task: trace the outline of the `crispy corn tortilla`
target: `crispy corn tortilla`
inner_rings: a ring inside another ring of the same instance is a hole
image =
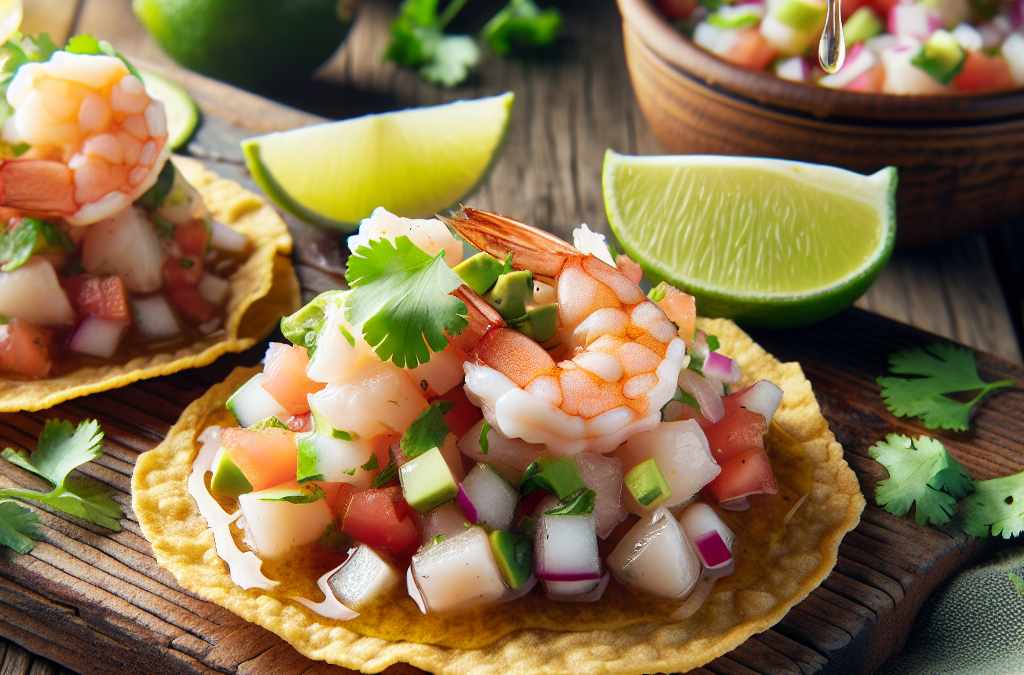
[[[185,369],[208,365],[225,353],[244,351],[269,334],[283,315],[293,313],[301,304],[300,288],[289,258],[292,241],[285,224],[273,209],[261,198],[238,185],[204,169],[198,161],[174,156],[175,166],[200,193],[214,218],[247,236],[254,247],[250,257],[231,277],[229,298],[224,310],[224,330],[175,351],[142,355],[123,364],[83,367],[54,378],[35,381],[13,381],[0,379],[0,412],[33,411],[49,408],[70,399],[121,387],[138,380],[169,374]]]
[[[278,634],[308,657],[374,674],[399,661],[439,674],[493,673],[500,674],[607,672],[622,674],[689,671],[727,652],[751,636],[775,624],[826,577],[835,564],[841,538],[857,525],[865,502],[853,471],[848,467],[798,363],[779,363],[728,320],[705,321],[701,326],[720,337],[723,352],[739,360],[747,381],[769,379],[785,389],[784,399],[771,425],[766,446],[781,487],[778,496],[753,498],[749,512],[723,514],[739,536],[736,554],[737,572],[719,582],[699,613],[678,623],[668,617],[678,604],[642,597],[613,581],[602,600],[593,604],[551,603],[538,591],[512,603],[439,618],[420,614],[409,598],[400,596],[351,622],[328,620],[286,597],[298,594],[320,601],[313,576],[299,564],[264,563],[264,572],[283,583],[273,591],[241,590],[231,582],[227,567],[215,552],[213,535],[187,492],[187,481],[198,447],[195,438],[209,424],[233,425],[235,421],[223,407],[228,396],[251,376],[256,369],[240,369],[187,408],[162,444],[138,458],[132,485],[134,511],[159,563],[172,572],[182,586]]]

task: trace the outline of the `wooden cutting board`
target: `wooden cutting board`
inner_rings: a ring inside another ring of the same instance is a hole
[[[340,673],[349,671],[308,661],[274,635],[180,589],[170,575],[157,566],[130,510],[130,477],[136,457],[158,443],[186,406],[237,365],[253,365],[263,354],[259,347],[245,354],[227,357],[209,367],[135,384],[119,390],[72,401],[45,412],[0,415],[0,446],[31,450],[44,421],[54,416],[72,420],[97,417],[106,432],[106,453],[82,472],[110,488],[127,513],[118,534],[43,511],[44,540],[27,556],[0,548],[0,636],[81,673],[241,673]],[[941,532],[868,506],[859,527],[845,538],[834,573],[776,626],[695,672],[744,675],[868,673],[901,647],[923,601],[945,579],[980,555],[983,544],[952,528]],[[867,455],[867,448],[889,432],[923,433],[918,424],[893,418],[883,408],[874,379],[885,372],[886,355],[908,346],[930,344],[936,337],[853,308],[815,327],[798,331],[755,332],[755,338],[782,360],[800,361],[813,385],[823,410],[868,496],[885,471]],[[206,120],[189,149],[226,177],[253,185],[239,162],[238,140],[251,134],[308,123],[317,119],[195,76],[168,73],[185,82],[200,103]],[[976,478],[989,478],[1024,470],[1024,395],[1018,387],[987,401],[967,434],[937,434]],[[343,260],[335,236],[289,218],[296,241],[296,263],[307,297],[339,283]],[[979,353],[983,378],[1024,380],[1024,367]],[[0,484],[40,487],[30,474],[2,462]],[[403,665],[388,672],[420,672]]]

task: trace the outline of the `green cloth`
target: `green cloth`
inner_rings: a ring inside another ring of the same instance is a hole
[[[1005,550],[983,565],[960,573],[940,592],[926,604],[919,615],[905,650],[885,663],[874,675],[1021,675],[1024,671],[1024,596],[1010,575],[1024,576],[1024,546]]]

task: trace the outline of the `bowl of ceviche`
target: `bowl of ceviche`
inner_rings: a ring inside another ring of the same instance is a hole
[[[764,3],[722,4],[716,11],[696,1],[617,0],[623,19],[625,55],[637,100],[657,139],[671,153],[763,156],[827,163],[868,174],[890,164],[899,167],[897,244],[920,245],[948,240],[1003,223],[1024,211],[1024,52],[1024,36],[1019,3],[997,3],[998,36],[985,24],[950,18],[946,23],[936,8],[953,0],[892,5],[886,9],[846,0],[845,35],[858,41],[849,44],[844,67],[829,77],[805,53],[816,54],[819,34],[816,0],[774,0]],[[811,26],[800,31],[777,19],[780,12],[786,22]],[[966,1],[963,17],[976,10]],[[688,12],[686,20],[669,18]]]

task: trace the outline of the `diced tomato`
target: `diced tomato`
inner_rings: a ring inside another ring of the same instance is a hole
[[[62,284],[79,319],[90,314],[112,321],[128,321],[130,317],[128,295],[122,280],[117,276],[101,276],[82,274],[69,277]]]
[[[342,531],[358,541],[371,546],[386,548],[399,557],[411,557],[420,545],[420,533],[413,519],[407,515],[399,517],[396,507],[391,497],[385,490],[372,488],[352,495],[341,525]]]
[[[332,513],[338,521],[342,520],[347,511],[351,498],[360,490],[349,484],[341,483],[339,490],[332,500],[328,495],[328,505]]]
[[[228,428],[221,431],[222,446],[226,447],[230,457],[257,491],[295,480],[297,468],[297,450],[296,435],[292,432],[278,428],[271,428],[260,431],[252,431],[242,428]]]
[[[1013,88],[1015,83],[1006,58],[1001,54],[990,56],[981,51],[968,51],[961,72],[953,78],[953,82],[961,91],[972,92],[998,91]]]
[[[313,430],[312,418],[311,413],[306,413],[301,415],[295,415],[289,418],[285,423],[288,426],[289,430],[299,433],[305,433]]]
[[[720,465],[740,454],[755,449],[763,449],[763,437],[767,430],[767,424],[763,415],[740,407],[736,403],[730,402],[735,409],[727,412],[720,420],[705,431],[712,455]]]
[[[737,42],[724,57],[726,61],[742,67],[758,70],[763,70],[777,58],[778,54],[774,47],[762,36],[760,30],[752,29],[750,30],[740,31]]]
[[[696,313],[695,298],[665,283],[666,294],[657,304],[678,327],[678,333],[688,347],[692,342],[695,329]]]
[[[173,238],[184,256],[195,256],[201,258],[206,254],[210,239],[210,232],[202,221],[195,220],[188,224],[175,226]]]
[[[41,328],[16,318],[0,326],[0,373],[19,375],[31,378],[45,378],[50,372],[52,365],[49,347],[49,334]]]
[[[462,386],[457,386],[431,402],[448,401],[455,404],[449,412],[443,416],[445,422],[449,429],[456,437],[461,438],[483,417],[482,411],[470,402]]]
[[[700,3],[699,0],[657,0],[657,5],[661,12],[670,20],[677,20],[686,19]]]
[[[721,472],[706,488],[715,500],[720,503],[755,494],[764,494],[773,495],[778,493],[778,485],[765,450],[756,448],[742,453],[721,464]]]
[[[856,91],[864,93],[881,93],[885,75],[884,67],[880,64],[874,66],[851,81],[846,88],[847,90]]]
[[[203,265],[202,258],[197,256],[188,256],[180,259],[169,255],[163,262],[163,270],[167,287],[172,288],[183,286],[197,286],[203,277]]]
[[[292,415],[299,415],[310,411],[307,395],[318,392],[326,386],[324,383],[315,382],[306,376],[306,370],[309,364],[308,354],[305,347],[275,343],[271,343],[266,353],[262,383],[262,387]]]
[[[169,287],[166,294],[168,301],[175,307],[183,319],[192,324],[199,325],[209,320],[217,313],[217,307],[199,293],[198,289],[192,286]]]

